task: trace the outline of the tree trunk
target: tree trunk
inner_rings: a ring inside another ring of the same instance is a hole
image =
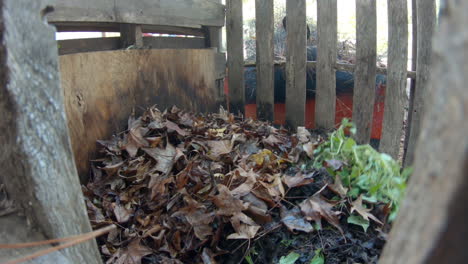
[[[468,256],[466,248],[466,239],[468,235],[468,127],[468,95],[466,86],[468,82],[468,61],[465,55],[468,54],[468,17],[466,13],[468,1],[446,1],[440,20],[440,27],[433,46],[433,65],[425,105],[426,112],[422,123],[420,136],[417,144],[414,167],[414,173],[410,180],[407,195],[383,253],[380,263],[466,263]]]
[[[71,150],[64,107],[59,83],[57,46],[53,27],[48,26],[44,16],[54,8],[44,6],[46,1],[36,0],[2,0],[0,4],[0,112],[2,116],[0,123],[0,182],[4,184],[8,194],[18,206],[25,217],[11,215],[0,217],[0,243],[9,243],[28,242],[35,239],[54,238],[84,233],[91,230]],[[35,261],[39,263],[99,263],[100,259],[95,241],[91,241],[43,258]],[[0,254],[1,259],[16,257],[29,252],[2,250]]]

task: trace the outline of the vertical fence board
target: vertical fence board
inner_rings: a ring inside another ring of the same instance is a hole
[[[305,122],[306,85],[306,64],[307,60],[306,53],[306,37],[307,33],[306,20],[306,5],[305,0],[289,0],[286,4],[287,13],[286,17],[287,23],[287,44],[286,81],[286,124],[290,129],[295,129],[299,126],[304,126]]]
[[[269,0],[256,0],[256,45],[257,89],[256,93],[257,115],[258,119],[263,120],[274,121],[274,47],[273,40],[274,22],[273,1]]]
[[[143,45],[143,38],[141,25],[127,24],[122,24],[120,27],[120,31],[121,47],[125,49],[129,47],[130,46],[134,46],[140,49]]]
[[[385,102],[383,126],[382,138],[380,144],[380,151],[389,154],[397,160],[399,154],[404,118],[404,108],[406,104],[406,91],[407,77],[406,77],[408,57],[408,15],[407,0],[388,0],[388,23],[389,27],[388,44],[388,58],[387,83],[385,97]]]
[[[407,193],[378,264],[411,263],[437,264],[444,263],[466,263],[468,258],[466,243],[468,235],[468,179],[467,175],[468,167],[468,96],[466,84],[468,83],[468,62],[463,54],[468,54],[468,17],[465,12],[468,8],[468,1],[449,1],[442,10],[433,48],[433,66],[431,66],[431,81],[427,83],[427,96],[423,99],[431,106],[425,108],[414,164],[414,172],[409,181]]]
[[[413,163],[414,157],[415,146],[420,133],[420,125],[422,117],[424,113],[424,99],[430,74],[430,67],[432,60],[432,38],[434,33],[436,20],[436,9],[435,0],[417,0],[417,33],[418,37],[417,42],[417,69],[416,84],[413,102],[413,106],[411,114],[411,120],[408,147],[405,158],[405,166],[409,166]]]
[[[227,0],[226,20],[227,40],[227,57],[228,73],[229,99],[230,111],[236,114],[239,112],[243,114],[245,113],[245,99],[244,76],[243,72],[244,70],[243,43],[243,27],[242,4],[242,0]]]
[[[334,65],[336,64],[337,50],[337,0],[317,0],[317,6],[318,18],[317,22],[318,38],[318,46],[317,67],[316,71],[317,77],[315,116],[315,127],[328,129],[333,128],[335,124],[336,92],[336,79]]]
[[[356,58],[355,79],[353,95],[353,113],[352,118],[356,125],[357,131],[355,137],[356,141],[360,144],[365,144],[369,143],[371,134],[375,96],[376,68],[376,31],[376,0],[356,0]]]
[[[403,160],[403,164],[405,164],[406,155],[409,143],[409,136],[411,132],[412,112],[413,112],[414,100],[415,89],[416,83],[416,78],[411,79],[409,95],[408,107],[407,124],[405,132],[404,153]],[[416,72],[417,66],[416,68],[417,62],[417,15],[416,0],[411,0],[412,27],[412,47],[411,70]]]

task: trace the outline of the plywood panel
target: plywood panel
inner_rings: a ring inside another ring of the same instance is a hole
[[[175,105],[181,108],[204,112],[217,110],[215,88],[214,51],[210,49],[178,50],[164,49],[166,50],[130,50],[97,52],[66,55],[60,57],[60,67],[62,78],[62,84],[71,140],[76,162],[81,179],[85,180],[88,170],[89,160],[94,157],[97,139],[109,139],[113,134],[126,129],[127,119],[134,109],[137,115],[146,107],[156,104],[161,108],[169,107]]]

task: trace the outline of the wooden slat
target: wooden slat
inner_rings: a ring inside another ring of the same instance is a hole
[[[112,50],[116,50],[121,48],[120,37],[109,37],[105,38],[76,39],[66,40],[58,40],[59,55],[63,55],[76,53],[101,51]],[[205,42],[203,38],[194,38],[172,37],[143,37],[143,45],[145,48],[162,49],[200,49],[204,48]]]
[[[273,39],[274,23],[273,19],[274,15],[273,5],[273,1],[269,0],[256,0],[256,48],[257,70],[257,87],[256,94],[257,116],[258,119],[263,120],[274,121],[274,67],[274,44]]]
[[[0,5],[0,110],[2,118],[0,118],[0,183],[7,195],[2,194],[0,211],[4,212],[4,199],[7,198],[14,202],[17,211],[8,216],[2,215],[0,219],[0,243],[10,243],[31,242],[38,238],[58,238],[81,234],[92,231],[86,209],[85,202],[73,158],[60,83],[59,67],[54,28],[47,25],[41,17],[41,10],[47,10],[45,1],[13,0],[1,0]],[[95,239],[27,262],[32,263],[61,263],[65,264],[80,263],[98,264],[102,262]],[[3,264],[7,255],[10,260],[26,256],[40,249],[36,247],[31,250],[4,249],[0,253],[0,260]]]
[[[414,98],[416,83],[416,78],[412,78],[410,85],[409,99],[408,106],[407,123],[405,131],[403,164],[405,164],[406,155],[409,143],[409,136],[411,132],[411,127],[412,119],[412,115],[414,103]],[[412,26],[412,49],[411,70],[416,72],[417,58],[417,13],[416,4],[417,0],[411,0],[411,4]]]
[[[136,1],[120,0],[46,0],[50,6],[54,7],[55,11],[48,16],[48,21],[52,23],[63,22],[103,22],[140,24],[174,26],[188,27],[211,26],[224,26],[224,5],[206,0],[177,0],[167,1],[141,0]]]
[[[58,22],[56,23],[51,23],[57,28],[57,32],[120,32],[120,24],[114,23],[99,23],[77,22]],[[154,33],[169,34],[188,35],[193,36],[204,37],[205,33],[203,31],[201,27],[197,28],[180,27],[170,26],[146,25],[141,25],[143,33]]]
[[[228,74],[229,96],[229,110],[233,113],[237,114],[239,112],[243,114],[245,113],[245,95],[243,59],[243,29],[242,0],[227,0],[226,22],[227,38],[227,56]]]
[[[216,79],[222,79],[226,77],[226,70],[227,64],[226,57],[226,53],[216,53],[215,56],[215,68],[216,72],[215,73]],[[224,84],[223,87],[224,89]]]
[[[199,112],[213,112],[218,110],[215,86],[214,53],[211,49],[185,50],[123,50],[103,52],[85,53],[60,56],[60,68],[65,106],[72,145],[77,168],[82,178],[89,174],[89,160],[95,158],[96,139],[110,139],[112,135],[126,128],[128,117],[134,109],[138,116],[144,108],[157,104],[161,108],[176,106],[189,110]]]
[[[428,84],[425,99],[430,106],[425,108],[414,164],[414,172],[409,181],[404,202],[394,223],[379,263],[384,264],[405,263],[417,264],[466,263],[468,258],[467,242],[468,232],[468,173],[468,95],[467,91],[468,75],[468,61],[465,56],[468,52],[468,17],[465,12],[468,8],[468,1],[446,1],[445,9],[441,10],[440,22],[434,41],[434,59],[431,68],[431,80]],[[427,13],[418,11],[418,20],[423,15],[435,14],[431,10]],[[425,4],[431,1],[420,1]]]
[[[424,113],[424,99],[430,75],[430,68],[432,60],[432,38],[434,33],[436,20],[436,9],[435,0],[428,0],[424,1],[417,1],[417,16],[418,24],[417,33],[418,37],[417,42],[417,72],[416,85],[413,102],[413,108],[411,113],[411,125],[408,146],[405,159],[405,166],[409,166],[413,163],[415,147],[420,133],[420,128],[422,116]]]
[[[338,63],[338,62],[332,67],[336,70],[341,71],[351,72],[351,73],[355,71],[355,66],[354,64],[346,63]],[[387,68],[381,67],[377,67],[376,73],[379,74],[383,75],[387,75]],[[309,68],[316,69],[317,65],[317,61],[307,61],[307,68]],[[407,78],[415,79],[416,77],[416,72],[414,71],[407,71],[406,74]],[[245,61],[244,66],[256,66],[256,62],[252,61]],[[284,61],[274,61],[274,65],[284,65],[287,63]]]
[[[317,76],[316,106],[315,107],[315,127],[329,129],[334,127],[335,123],[336,91],[336,79],[334,66],[336,62],[337,52],[337,0],[317,0],[317,6],[318,18],[317,22],[318,38]]]
[[[143,45],[143,37],[142,32],[141,25],[129,24],[121,24],[120,29],[120,34],[121,48],[126,48],[132,46],[136,48],[141,48]]]
[[[379,150],[390,155],[395,159],[399,158],[400,147],[403,128],[404,114],[407,99],[406,92],[407,79],[406,76],[408,56],[408,15],[407,0],[388,0],[388,23],[389,27],[388,44],[388,69],[387,82],[385,96],[385,101],[383,127],[382,137],[380,143]]]
[[[353,113],[352,120],[356,125],[357,131],[355,137],[356,141],[360,144],[365,144],[369,143],[371,134],[375,95],[376,56],[376,48],[377,44],[376,37],[377,32],[376,21],[376,0],[356,0],[356,59],[355,78],[353,96]]]
[[[305,0],[297,0],[293,1],[287,1],[286,6],[287,11],[286,19],[287,23],[286,30],[287,30],[286,71],[286,126],[291,129],[296,130],[298,126],[304,126],[305,124],[306,81],[306,63],[307,59],[306,54],[306,35],[307,31],[306,22],[306,5]]]

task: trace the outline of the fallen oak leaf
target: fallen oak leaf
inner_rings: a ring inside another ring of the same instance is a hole
[[[311,135],[309,131],[304,127],[300,127],[302,126],[298,127],[297,126],[297,131],[296,136],[298,139],[300,143],[306,143],[310,141]]]
[[[327,185],[334,193],[338,194],[341,198],[345,198],[348,191],[348,188],[344,187],[342,183],[340,175],[336,175],[334,184],[331,184]]]
[[[107,264],[140,264],[143,257],[153,253],[151,249],[147,247],[140,244],[140,239],[134,239],[125,249],[119,248],[109,259],[106,263]]]
[[[115,216],[118,223],[125,223],[129,220],[133,213],[133,210],[129,209],[127,209],[121,204],[112,203],[113,210],[114,216]]]
[[[231,192],[225,185],[219,184],[217,186],[219,194],[213,197],[213,202],[218,208],[217,214],[224,216],[232,216],[237,214],[248,208],[247,204],[246,204],[241,200],[233,196]]]
[[[369,220],[369,218],[373,220],[381,225],[383,225],[383,224],[380,220],[370,213],[371,209],[368,209],[363,206],[362,201],[362,195],[360,195],[356,200],[351,203],[352,204],[351,213],[355,212],[354,211],[358,212],[358,214],[362,216],[365,220]]]
[[[287,175],[283,176],[283,182],[290,188],[298,187],[301,186],[309,184],[315,181],[314,180],[312,177],[314,174],[315,173],[305,174],[304,174],[300,171],[293,176],[289,176]]]
[[[175,123],[168,120],[164,123],[164,125],[168,130],[168,132],[176,131],[179,135],[184,136],[188,136],[189,134],[188,132],[182,129],[176,124]]]
[[[301,214],[300,209],[294,206],[291,210],[287,210],[283,205],[281,205],[280,210],[281,221],[288,229],[289,230],[294,233],[295,229],[297,231],[302,231],[308,233],[312,232],[314,229],[312,225],[307,221],[304,218]]]
[[[335,171],[337,171],[341,169],[345,163],[343,161],[334,159],[330,159],[332,160],[326,160],[326,166],[334,170]]]
[[[168,142],[165,149],[159,148],[143,148],[144,153],[145,152],[157,162],[155,169],[157,171],[167,174],[171,171],[174,164],[177,152],[175,147]]]
[[[315,144],[311,142],[309,142],[305,144],[302,147],[303,149],[306,153],[308,157],[312,159],[314,155],[313,156],[315,148]]]
[[[127,133],[124,140],[124,144],[121,149],[125,149],[130,156],[131,157],[135,157],[139,148],[144,147],[148,147],[149,143],[143,136],[148,132],[148,128],[144,128],[139,126],[138,126],[130,128],[128,135]]]
[[[323,218],[332,225],[336,227],[342,234],[343,231],[339,224],[339,220],[337,216],[341,212],[335,212],[332,210],[333,204],[328,203],[324,198],[319,195],[315,195],[304,201],[299,204],[302,212],[308,221],[315,221],[321,227],[321,219]]]
[[[251,218],[246,215],[242,213],[238,213],[233,216],[232,216],[230,220],[233,227],[236,232],[227,236],[227,239],[253,239],[257,233],[260,228],[260,226],[255,223]]]
[[[231,153],[232,149],[232,147],[231,140],[210,140],[205,142],[208,145],[209,149],[209,157],[215,160],[219,159],[219,156]]]

